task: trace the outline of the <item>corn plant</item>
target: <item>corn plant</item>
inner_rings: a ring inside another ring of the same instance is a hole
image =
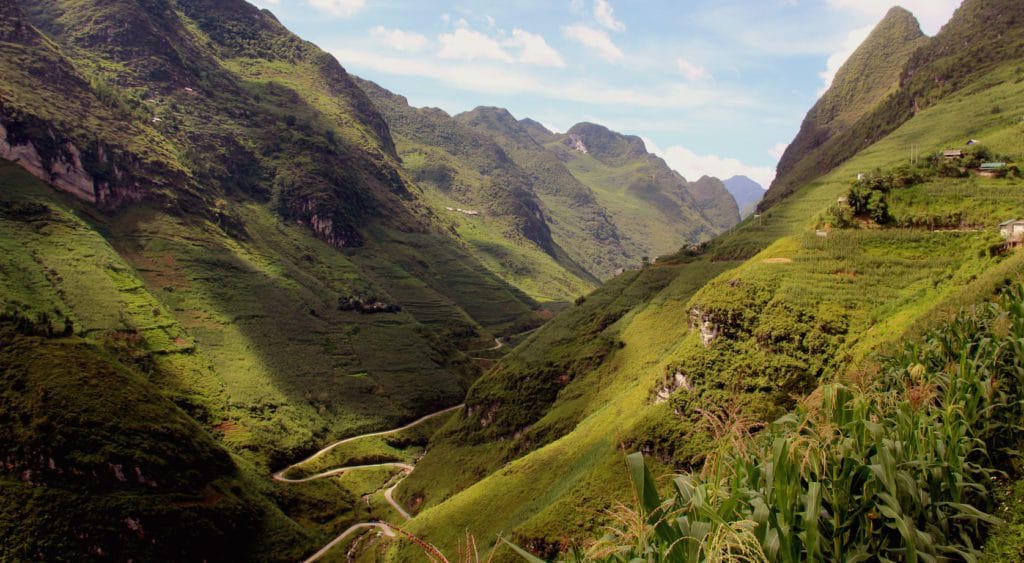
[[[617,523],[586,555],[588,560],[696,562],[739,561],[916,561],[977,560],[986,529],[995,523],[991,486],[1020,456],[1016,448],[1024,433],[1024,289],[1014,286],[997,301],[962,313],[945,326],[907,344],[885,361],[878,377],[864,389],[835,383],[825,385],[764,431],[709,456],[702,471],[676,477],[667,496],[661,496],[640,453],[627,456],[636,508],[620,507]]]

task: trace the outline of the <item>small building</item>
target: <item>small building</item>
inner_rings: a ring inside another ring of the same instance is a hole
[[[1016,219],[1018,220],[1009,220],[1004,222],[999,225],[1000,229],[1000,234],[1009,246],[1019,246],[1024,239],[1024,220]]]
[[[978,176],[991,177],[996,177],[1003,173],[1007,165],[1008,164],[1001,162],[988,162],[980,165],[976,172]]]
[[[962,150],[955,149],[953,150],[947,150],[943,151],[943,157],[947,159],[958,159],[963,158],[964,154]]]
[[[980,143],[981,142],[975,139],[971,139],[966,143],[968,146],[972,146]]]

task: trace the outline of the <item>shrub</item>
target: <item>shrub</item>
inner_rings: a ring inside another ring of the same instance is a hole
[[[885,361],[878,380],[858,387],[836,383],[825,385],[756,437],[721,434],[718,450],[710,455],[701,472],[676,477],[663,498],[640,454],[629,455],[628,464],[635,494],[635,508],[624,507],[617,510],[619,524],[593,546],[587,558],[606,561],[717,561],[894,560],[976,560],[987,528],[1000,521],[993,514],[996,479],[1020,461],[1019,445],[1024,437],[1024,289],[1014,286],[1000,300],[960,314],[946,326],[912,342]]]

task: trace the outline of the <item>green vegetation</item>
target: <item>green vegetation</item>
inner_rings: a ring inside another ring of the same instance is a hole
[[[882,363],[879,374],[866,381],[827,384],[806,398],[796,409],[752,437],[748,419],[707,417],[706,422],[715,433],[718,445],[700,472],[674,478],[671,495],[662,499],[639,453],[628,457],[638,507],[618,516],[619,524],[588,551],[589,559],[624,561],[654,555],[658,561],[713,561],[730,556],[752,561],[789,561],[886,558],[909,561],[957,558],[972,560],[980,556],[986,530],[1002,521],[993,513],[996,506],[993,489],[1007,473],[1018,469],[1024,387],[1021,347],[1024,334],[1024,289],[1016,285],[994,303],[984,304],[904,347]]]
[[[854,146],[845,146],[851,140],[844,135],[860,121],[867,118],[899,85],[901,73],[914,52],[928,42],[914,16],[903,8],[894,7],[837,72],[829,89],[808,113],[797,136],[787,149],[779,162],[777,175],[759,208],[766,208],[818,176],[822,175],[872,142],[879,140],[885,133],[875,134],[868,143],[858,138]]]
[[[574,543],[599,534],[606,510],[629,495],[621,480],[622,450],[642,450],[661,470],[699,468],[718,443],[701,412],[718,419],[742,418],[752,425],[767,424],[792,409],[822,382],[859,372],[873,356],[950,319],[952,314],[1021,276],[1024,254],[1003,251],[997,225],[1024,210],[1023,194],[1013,179],[932,176],[888,190],[889,223],[882,228],[873,222],[815,232],[860,172],[897,171],[910,155],[911,145],[926,156],[979,137],[992,152],[1019,161],[1024,152],[1019,121],[1007,117],[1023,113],[1021,84],[1005,79],[1008,67],[997,67],[984,80],[990,86],[957,92],[922,111],[896,131],[820,179],[709,243],[690,247],[603,287],[530,336],[469,390],[467,415],[448,424],[429,445],[427,454],[398,493],[425,497],[424,510],[410,523],[409,530],[447,552],[468,530],[479,539],[503,535],[536,554],[551,559]],[[596,322],[630,286],[641,290],[603,329],[567,328],[585,318]],[[939,226],[940,218],[955,206],[964,220],[954,228]],[[706,347],[698,330],[706,322],[714,337]],[[411,548],[391,546],[394,557],[408,556]],[[512,552],[499,547],[497,560],[515,560]],[[537,391],[529,394],[512,392],[518,386]],[[594,356],[598,362],[573,364]],[[990,112],[998,104],[1004,113]]]
[[[1024,210],[1017,179],[964,176],[961,167],[989,158],[1024,160],[1024,98],[1015,15],[964,49],[956,47],[1004,2],[970,0],[938,38],[925,40],[904,12],[894,11],[820,106],[835,116],[819,152],[804,159],[798,142],[791,171],[800,189],[716,239],[736,218],[714,179],[688,183],[632,138],[586,123],[561,136],[487,107],[453,118],[355,81],[330,57],[243,1],[177,1],[166,11],[97,0],[43,0],[0,12],[0,125],[7,141],[29,155],[22,163],[60,189],[44,186],[14,164],[0,164],[0,338],[3,470],[0,474],[3,559],[82,559],[96,556],[197,559],[299,559],[357,521],[394,517],[381,498],[396,476],[387,468],[298,484],[273,482],[270,474],[339,439],[393,426],[466,399],[466,409],[434,431],[350,442],[303,470],[360,462],[423,458],[395,496],[418,513],[408,531],[448,551],[471,535],[509,539],[549,559],[600,533],[610,507],[630,494],[621,477],[622,452],[641,449],[658,471],[717,467],[732,482],[685,480],[676,492],[743,523],[731,527],[702,508],[678,532],[726,541],[738,534],[747,553],[782,558],[860,548],[901,556],[973,553],[996,505],[991,469],[1008,470],[1017,430],[1014,378],[990,394],[987,377],[1019,356],[1000,346],[1000,309],[959,320],[965,363],[945,361],[942,336],[925,330],[1022,276],[1024,254],[1005,249],[995,226]],[[934,154],[974,138],[985,142],[957,167],[936,159],[923,171],[903,167],[909,154]],[[362,537],[362,554],[409,560],[413,546]],[[993,535],[993,554],[1019,552],[1019,513]],[[930,345],[896,357],[875,379],[871,359],[914,337]],[[723,428],[745,432],[777,423],[741,450],[724,440]],[[765,472],[768,463],[788,471],[773,474],[792,496],[776,499]],[[512,334],[521,340],[509,354],[483,349]],[[604,276],[623,266],[636,267],[583,297]],[[473,350],[495,366],[482,377]],[[799,398],[832,381],[840,381],[807,401]],[[859,443],[834,440],[837,426]],[[861,489],[838,486],[842,479],[860,479]],[[865,510],[840,515],[843,502]],[[496,559],[516,557],[499,545]],[[858,173],[868,181],[850,193]],[[531,332],[558,308],[560,316]],[[1007,481],[1000,494],[1020,493]]]
[[[4,443],[3,500],[5,559],[84,559],[104,552],[119,558],[171,556],[183,559],[298,559],[368,513],[358,497],[380,487],[370,476],[288,486],[270,481],[271,472],[338,438],[395,425],[460,401],[480,369],[461,352],[537,326],[544,316],[534,300],[488,271],[437,218],[424,211],[422,196],[400,169],[386,124],[363,93],[332,58],[290,34],[275,19],[243,2],[178,2],[166,12],[90,0],[48,0],[5,5],[0,16],[0,122],[6,142],[38,154],[41,168],[70,169],[48,180],[96,205],[86,204],[34,180],[15,164],[0,164],[0,318],[6,345],[38,347],[41,353],[2,361],[3,369],[28,373],[4,401],[5,431],[31,450]],[[67,390],[92,379],[118,404],[137,409],[138,420],[88,393]],[[91,428],[100,428],[109,448],[81,437]],[[31,403],[15,402],[28,388],[40,394]],[[127,485],[122,485],[108,464],[121,466]],[[140,482],[135,467],[160,487]],[[83,475],[65,482],[72,467]]]
[[[1008,109],[998,101],[972,98],[970,94],[1017,83],[1021,73],[1018,62],[1024,49],[1024,41],[1013,0],[969,0],[964,3],[949,23],[934,38],[924,39],[912,14],[895,7],[838,73],[831,89],[809,113],[799,134],[779,164],[779,173],[760,208],[766,209],[801,186],[830,171],[896,130],[926,109],[945,102],[956,94],[968,94],[969,107],[955,108],[945,106],[950,118],[947,128],[961,136],[949,138],[953,143],[935,149],[959,146],[980,131],[978,115],[1003,116],[1007,124],[1017,118],[1007,116]],[[867,85],[867,91],[857,92]]]
[[[654,257],[678,251],[682,241],[693,243],[702,242],[735,225],[739,217],[735,202],[720,181],[709,178],[688,182],[656,156],[649,154],[639,138],[621,135],[596,124],[583,123],[575,126],[565,134],[556,136],[545,145],[548,150],[556,154],[576,179],[592,190],[597,201],[614,218],[621,235],[621,243],[633,259],[627,268],[639,266],[642,256]],[[576,147],[577,140],[588,152],[584,153]]]

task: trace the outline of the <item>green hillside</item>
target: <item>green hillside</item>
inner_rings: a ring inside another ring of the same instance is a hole
[[[629,497],[624,454],[643,450],[657,473],[699,468],[708,453],[732,442],[716,428],[750,429],[784,414],[823,381],[855,382],[876,372],[873,359],[949,317],[962,306],[987,299],[1007,283],[1024,279],[1024,254],[1004,251],[997,224],[1024,214],[1024,196],[1017,179],[946,175],[923,161],[917,179],[886,192],[889,215],[881,224],[864,215],[842,225],[836,218],[844,213],[837,199],[849,199],[858,174],[875,172],[893,178],[904,175],[911,143],[930,156],[969,137],[984,139],[988,150],[1015,163],[1024,159],[1020,116],[1024,114],[1024,86],[1015,79],[1017,62],[1011,59],[987,73],[973,86],[947,95],[831,173],[807,185],[724,236],[614,280],[541,329],[471,388],[464,412],[444,428],[399,494],[426,498],[425,508],[408,527],[414,534],[449,551],[468,529],[481,542],[492,541],[499,533],[548,558],[568,545],[600,536],[607,509]],[[418,549],[406,543],[390,548],[404,557]]]
[[[600,243],[583,230],[573,230],[577,237],[566,239],[538,192],[537,181],[491,137],[470,128],[437,109],[410,107],[406,99],[367,81],[358,82],[383,113],[395,135],[404,167],[425,192],[427,202],[467,244],[475,256],[494,273],[541,301],[569,301],[597,286],[593,263],[580,261],[583,256],[565,249],[595,246]],[[570,247],[566,242],[578,243]]]
[[[545,136],[540,125],[521,124],[505,109],[481,107],[456,116],[456,120],[494,139],[517,165],[530,177],[535,191],[542,202],[554,236],[573,258],[600,279],[607,279],[619,268],[628,267],[640,257],[625,242],[618,226],[619,218],[600,204],[592,190],[573,176],[556,155],[536,140],[533,135]]]
[[[544,145],[559,158],[577,179],[592,190],[597,200],[615,220],[622,234],[623,244],[633,256],[652,258],[677,251],[681,241],[702,242],[731,227],[740,220],[735,201],[719,181],[709,178],[703,182],[689,183],[657,156],[648,153],[641,139],[616,133],[600,125],[581,123]]]
[[[1020,57],[1024,50],[1024,37],[1020,35],[1021,19],[1017,3],[1012,0],[976,0],[963,3],[948,24],[933,39],[921,40],[915,20],[900,9],[894,9],[837,74],[836,81],[822,101],[856,92],[855,102],[841,107],[857,109],[840,113],[843,120],[823,133],[821,129],[829,114],[818,114],[826,108],[816,106],[808,115],[801,132],[779,164],[779,173],[759,208],[765,209],[801,185],[832,169],[896,129],[926,108],[961,90],[990,87],[994,70]],[[860,78],[865,75],[880,77],[871,91],[859,92],[850,85],[867,83]],[[950,139],[950,147],[962,146],[975,132],[965,129],[966,139]],[[997,113],[1003,108],[994,104],[986,109]]]
[[[913,53],[928,41],[914,15],[901,7],[894,7],[837,72],[830,87],[805,117],[798,134],[780,159],[776,177],[761,206],[766,207],[838,164],[838,158],[848,158],[865,146],[861,143],[852,148],[843,145],[850,140],[842,136],[870,113],[901,85],[901,73]]]
[[[417,561],[427,541],[451,556],[497,545],[497,561],[520,560],[499,536],[549,560],[596,546],[654,559],[678,530],[715,530],[779,561],[847,553],[846,547],[906,560],[973,559],[1014,560],[1021,554],[1020,345],[1024,324],[1020,294],[1000,292],[1024,282],[1024,250],[1003,240],[999,223],[1024,217],[1024,101],[1022,16],[1012,0],[967,0],[939,36],[924,38],[910,13],[894,8],[838,75],[780,164],[780,177],[758,215],[743,219],[722,181],[707,176],[691,183],[647,151],[641,139],[584,122],[562,135],[493,107],[449,117],[349,75],[333,57],[290,33],[268,12],[237,0],[0,0],[0,483],[0,560],[302,560],[359,523],[372,527],[339,541],[325,559]],[[812,524],[835,489],[868,501],[830,545],[822,546]],[[681,519],[657,526],[659,490],[673,486]],[[673,485],[652,487],[636,453],[640,451],[654,475],[687,474]],[[785,475],[791,503],[770,496]],[[976,166],[995,159],[1007,165],[984,175]],[[627,531],[603,545],[594,540],[621,527]],[[817,486],[853,474],[849,487]]]
[[[425,203],[426,197],[400,167],[388,126],[367,97],[332,57],[287,32],[272,16],[243,2],[129,2],[4,0],[0,15],[0,157],[0,191],[0,352],[5,376],[3,501],[4,559],[79,560],[104,554],[119,558],[242,559],[294,560],[322,545],[351,523],[371,517],[357,497],[377,489],[388,476],[290,485],[271,482],[270,474],[333,439],[396,425],[459,402],[481,368],[459,351],[487,347],[494,337],[534,328],[544,316],[532,298],[492,273]]]

